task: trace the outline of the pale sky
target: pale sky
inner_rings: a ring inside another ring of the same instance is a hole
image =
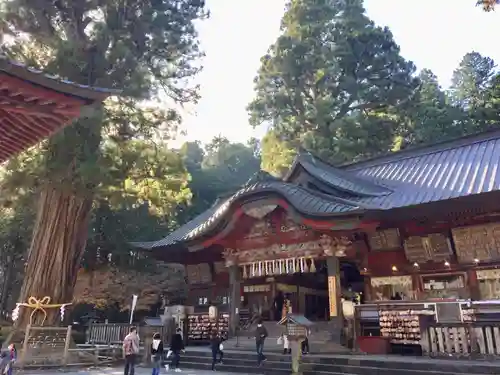
[[[252,136],[261,137],[263,129],[253,130],[248,123],[246,107],[253,97],[253,80],[260,65],[259,59],[278,36],[280,21],[286,0],[206,0],[211,13],[211,18],[201,23],[199,30],[202,47],[207,54],[203,62],[204,70],[198,78],[201,89],[201,101],[193,108],[189,108],[184,115],[184,128],[187,132],[187,137],[181,137],[175,143],[190,140],[210,141],[213,137],[220,134],[234,141],[244,142]],[[500,11],[485,13],[475,6],[476,0],[423,0],[419,1],[401,0],[365,0],[366,13],[379,25],[389,26],[401,48],[402,55],[416,64],[419,69],[430,68],[439,78],[442,86],[448,86],[452,73],[465,53],[473,50],[491,57],[500,64],[500,49],[495,36],[500,35]]]

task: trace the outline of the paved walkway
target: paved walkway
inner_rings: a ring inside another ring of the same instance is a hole
[[[26,375],[51,375],[55,374],[68,375],[123,375],[123,368],[119,367],[120,368],[109,368],[93,369],[67,370],[69,371],[61,370],[53,370],[55,369],[47,370],[19,371],[15,373]],[[215,373],[211,371],[195,370],[185,369],[179,374],[184,375],[212,375]],[[135,375],[151,375],[151,369],[141,368],[136,368]],[[236,375],[236,374],[224,372],[216,372],[217,375]],[[161,373],[161,375],[172,374],[178,374],[172,371],[166,372],[164,369]],[[242,375],[241,373],[237,375]]]
[[[353,362],[360,361],[394,362],[409,363],[424,363],[449,365],[486,366],[492,366],[499,367],[498,373],[500,374],[500,361],[493,359],[467,359],[441,358],[417,357],[411,356],[389,355],[354,354],[332,354],[322,353],[316,354],[312,353],[307,355],[308,358],[332,358],[347,359]],[[207,347],[187,347],[187,353],[206,352],[211,352]],[[246,350],[232,350],[224,350],[225,355],[246,354],[253,354],[253,352]],[[266,355],[276,355],[281,356],[280,353],[267,352]]]

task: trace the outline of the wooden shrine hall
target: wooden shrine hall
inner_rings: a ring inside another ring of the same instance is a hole
[[[14,155],[40,142],[70,123],[94,103],[100,103],[109,96],[119,93],[117,91],[95,88],[59,79],[10,60],[0,53],[0,163],[4,162]]]
[[[185,265],[189,292],[187,303],[192,315],[207,313],[210,305],[217,305],[229,320],[229,331],[234,333],[240,323],[239,314],[246,309],[255,310],[263,319],[280,320],[284,303],[293,311],[316,321],[329,320],[328,328],[335,332],[343,325],[341,299],[349,285],[343,265],[354,265],[360,274],[364,303],[380,307],[383,303],[430,301],[485,300],[500,299],[500,273],[497,269],[500,264],[500,131],[493,131],[429,146],[410,149],[367,160],[335,167],[304,151],[298,155],[289,173],[282,179],[260,176],[229,197],[219,200],[211,208],[162,239],[154,242],[134,244],[159,260]],[[199,329],[191,334],[188,327],[189,339],[196,340],[206,336],[207,332]],[[199,317],[187,317],[198,323]]]

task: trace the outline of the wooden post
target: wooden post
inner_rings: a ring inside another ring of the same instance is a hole
[[[27,353],[29,346],[29,339],[30,335],[31,325],[27,324],[29,325],[26,326],[24,339],[22,347],[21,355],[19,360],[21,367],[23,367],[25,362]]]
[[[237,329],[239,325],[239,312],[241,300],[241,289],[240,270],[238,265],[230,265],[229,268],[230,295],[230,312],[229,333],[231,337],[235,337]]]
[[[342,342],[343,321],[341,299],[340,274],[340,263],[338,258],[334,256],[327,257],[328,283],[330,311],[330,326],[331,340],[337,344],[341,344]]]
[[[96,365],[99,364],[99,346],[96,345],[94,351],[94,362]]]
[[[67,328],[65,343],[63,357],[63,364],[65,367],[68,363],[69,351],[72,335],[72,327],[70,324]]]
[[[303,340],[294,339],[290,341],[290,345],[292,360],[292,374],[295,375],[302,375],[301,367],[302,355],[302,349],[301,345]]]
[[[93,322],[94,321],[90,320],[88,330],[87,328],[86,335],[86,343],[88,344],[92,344],[91,340],[92,340]]]
[[[150,363],[151,357],[151,350],[152,338],[149,336],[145,338],[144,343],[143,364],[144,363],[146,364]]]
[[[475,269],[471,269],[467,271],[467,286],[469,290],[470,293],[469,298],[470,298],[474,300],[479,300],[481,299],[481,295],[479,286],[479,282],[477,278],[477,274]]]

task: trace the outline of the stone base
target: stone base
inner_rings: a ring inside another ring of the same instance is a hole
[[[314,352],[319,353],[340,354],[349,354],[353,351],[352,350],[338,343],[332,341],[329,341],[325,342],[320,345],[315,345],[314,348]]]

